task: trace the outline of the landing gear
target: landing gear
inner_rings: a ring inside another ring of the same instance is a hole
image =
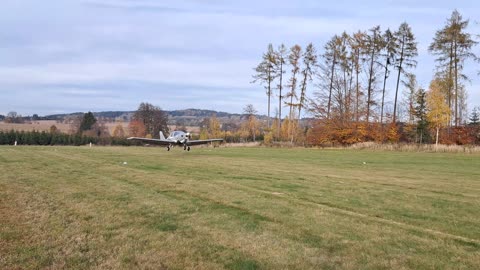
[[[186,147],[188,146],[184,145],[184,151],[188,148]]]
[[[190,151],[190,147],[188,145],[187,150],[188,151]]]
[[[171,147],[169,146],[167,146],[167,151],[170,151]]]

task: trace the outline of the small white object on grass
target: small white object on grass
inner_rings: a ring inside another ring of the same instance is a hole
[[[127,162],[125,161],[124,160],[123,165],[127,165]]]
[[[366,163],[367,162],[363,162],[364,166]]]

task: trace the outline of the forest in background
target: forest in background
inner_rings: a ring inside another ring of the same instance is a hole
[[[467,106],[468,95],[467,86],[469,79],[464,72],[466,64],[475,65],[479,60],[473,52],[478,36],[466,32],[470,21],[464,19],[455,9],[442,28],[437,31],[428,49],[429,53],[436,57],[435,73],[428,88],[424,89],[417,84],[415,69],[417,65],[418,48],[414,32],[406,21],[396,29],[382,30],[380,25],[353,33],[344,32],[333,36],[320,50],[312,42],[303,49],[299,44],[288,48],[283,43],[276,48],[270,43],[259,64],[254,69],[253,82],[264,86],[268,99],[267,110],[270,117],[272,103],[277,105],[273,124],[268,123],[266,135],[280,141],[289,141],[293,143],[306,143],[312,145],[335,144],[350,144],[369,141],[396,143],[400,142],[413,143],[472,144],[479,142],[479,107],[473,107],[469,113]],[[299,125],[298,120],[302,118],[302,113],[312,115],[315,120],[305,126]],[[393,100],[387,100],[387,85],[393,85]],[[307,98],[307,90],[312,92],[311,98]],[[282,114],[282,109],[287,109],[286,113]]]

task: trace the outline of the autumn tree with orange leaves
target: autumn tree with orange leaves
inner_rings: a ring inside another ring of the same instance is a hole
[[[132,137],[144,137],[146,134],[146,130],[145,126],[142,121],[136,120],[132,120],[129,124],[128,126],[129,134]]]

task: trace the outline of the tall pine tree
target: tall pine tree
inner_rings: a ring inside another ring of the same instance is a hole
[[[445,27],[436,32],[433,42],[429,45],[429,51],[437,57],[436,61],[438,62],[437,69],[438,69],[437,76],[443,76],[447,82],[447,100],[449,107],[453,112],[454,125],[457,126],[461,123],[459,109],[465,101],[461,99],[467,95],[461,93],[463,88],[461,84],[463,80],[468,79],[466,75],[462,73],[463,67],[466,60],[476,58],[472,51],[473,46],[477,43],[472,38],[470,34],[465,31],[469,24],[469,20],[464,20],[458,11],[454,10],[451,16],[447,21]]]
[[[81,122],[79,130],[80,133],[84,131],[91,130],[93,126],[97,121],[97,120],[93,114],[92,112],[89,112],[85,114],[84,115]]]

